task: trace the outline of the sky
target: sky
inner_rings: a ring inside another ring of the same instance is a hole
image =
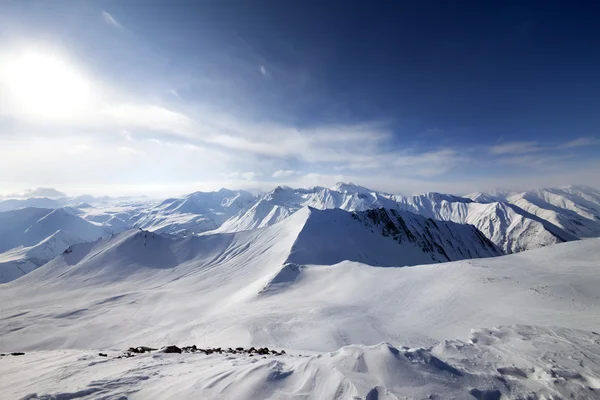
[[[600,187],[600,4],[596,2],[383,1],[372,3],[356,1],[164,1],[146,0],[110,1],[5,0],[0,2],[0,193],[30,193],[37,186],[74,194],[117,195],[173,195],[199,190],[215,190],[221,187],[269,189],[281,184],[295,187],[330,186],[341,180],[401,195],[433,190],[459,194],[496,188],[515,189],[581,184]]]

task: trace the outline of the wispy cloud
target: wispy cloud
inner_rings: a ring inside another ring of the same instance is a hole
[[[268,71],[264,65],[260,65],[259,68],[260,73],[265,77],[270,77],[271,75],[269,71]]]
[[[277,170],[279,171],[275,171],[272,175],[273,178],[281,178],[295,176],[300,174],[300,172],[299,171],[291,170]]]
[[[523,154],[535,152],[543,150],[543,148],[539,146],[537,142],[533,141],[521,142],[518,141],[514,142],[510,142],[496,145],[489,148],[490,153],[495,154]]]
[[[123,28],[123,26],[109,13],[108,12],[103,10],[101,13],[103,20],[108,24],[118,28]]]
[[[600,140],[590,137],[582,137],[565,143],[560,147],[569,148],[573,148],[582,147],[600,144]]]
[[[223,173],[222,175],[228,178],[233,179],[241,179],[253,181],[262,176],[263,174],[259,172],[254,172],[251,171],[247,172],[237,172]]]

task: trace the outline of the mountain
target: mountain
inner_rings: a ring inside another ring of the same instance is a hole
[[[471,224],[477,228],[488,238],[508,254],[543,247],[549,245],[568,241],[577,240],[576,236],[568,233],[547,221],[529,213],[511,204],[503,202],[478,203],[466,198],[436,193],[429,193],[410,197],[396,197],[400,208],[415,213],[440,220]]]
[[[356,261],[376,266],[401,266],[423,264],[502,255],[502,251],[493,244],[472,226],[432,220],[407,212],[383,209],[375,209],[351,213],[338,209],[320,210],[309,208],[310,215],[299,234],[287,262],[299,264],[334,264],[345,260]]]
[[[512,253],[577,239],[578,237],[543,219],[525,211],[516,206],[503,202],[478,203],[470,199],[452,195],[436,193],[428,193],[416,196],[406,197],[382,193],[351,184],[337,183],[332,189],[317,187],[310,189],[296,189],[279,187],[259,199],[253,206],[224,222],[216,231],[221,232],[233,232],[253,229],[270,225],[288,217],[303,206],[308,206],[320,209],[340,208],[349,211],[361,211],[380,208],[403,210],[438,220],[474,225],[490,240],[507,253]]]
[[[281,186],[258,197],[246,191],[221,189],[215,192],[198,192],[162,201],[100,198],[81,196],[77,198],[19,200],[19,205],[50,201],[53,206],[68,202],[61,210],[101,228],[105,234],[115,234],[136,227],[155,232],[187,236],[202,234],[207,232],[222,233],[246,231],[269,226],[288,218],[305,206],[321,210],[338,208],[347,211],[358,212],[383,208],[387,210],[408,211],[431,219],[473,225],[505,253],[512,253],[600,235],[600,195],[597,190],[580,186],[515,193],[506,192],[478,193],[463,197],[448,194],[430,193],[406,197],[376,191],[350,183],[339,183],[330,188],[318,187],[306,189],[296,189]],[[35,246],[55,232],[53,222],[47,222],[45,230],[34,235],[36,239],[25,243],[18,239],[9,247],[0,248],[2,252],[22,246],[27,247]],[[69,242],[79,239],[85,242],[99,236],[94,232],[86,236],[68,231]],[[27,264],[27,257],[17,257],[20,270],[29,271],[33,268],[31,263]],[[26,249],[11,253],[9,259],[15,263],[15,254],[26,254]],[[19,269],[11,268],[19,274]]]
[[[73,244],[92,241],[111,233],[103,227],[93,224],[75,215],[67,209],[55,209],[25,208],[0,213],[0,283],[7,282],[17,278],[48,262]]]
[[[0,293],[0,334],[5,348],[35,349],[109,347],[125,341],[155,346],[166,341],[221,345],[273,345],[306,350],[332,350],[351,343],[373,344],[386,340],[413,346],[466,333],[472,326],[529,322],[593,329],[599,321],[591,317],[598,307],[595,297],[600,246],[597,239],[561,244],[508,256],[443,263],[436,263],[415,234],[415,241],[406,240],[408,233],[386,236],[380,231],[388,225],[383,215],[394,216],[391,211],[373,211],[361,213],[303,208],[282,222],[257,230],[179,238],[138,230],[129,231],[91,243],[72,245],[65,253],[23,277],[4,285]],[[460,257],[459,237],[475,243],[477,233],[469,227],[435,222],[444,243],[434,242],[448,253],[452,246]],[[438,235],[431,223],[419,216],[412,218],[398,213],[413,236],[418,226],[428,226],[434,238]],[[4,317],[30,310],[18,320],[19,331]],[[424,260],[432,265],[396,268]]]
[[[582,238],[595,237],[600,236],[600,191],[584,186],[567,186],[569,187],[536,190],[514,194],[507,197],[506,201],[517,206],[526,211],[548,221],[575,236]]]
[[[255,196],[247,192],[240,190],[235,191],[226,189],[222,189],[216,192],[196,192],[180,198],[174,198],[165,200],[156,206],[148,209],[142,210],[137,214],[132,216],[127,222],[137,227],[153,231],[175,234],[182,234],[199,233],[216,229],[228,219],[243,210],[247,210],[256,200]]]
[[[67,204],[63,199],[52,199],[44,197],[39,198],[35,198],[19,199],[8,199],[0,201],[0,212],[20,209],[32,207],[41,208],[59,208]]]
[[[266,228],[234,233],[215,233],[189,237],[168,236],[136,229],[103,239],[98,242],[71,247],[61,256],[27,278],[48,280],[58,277],[63,280],[91,283],[107,279],[111,281],[122,279],[139,272],[155,273],[177,267],[180,273],[186,270],[181,265],[193,264],[194,273],[224,260],[241,265],[260,262],[275,269],[277,275],[286,264],[303,265],[327,265],[347,260],[361,262],[376,266],[396,267],[501,255],[501,251],[472,226],[436,221],[406,212],[382,209],[351,213],[338,209],[321,210],[305,207],[289,218]]]
[[[600,322],[600,274],[600,238],[563,243],[512,255],[438,263],[450,259],[499,254],[499,250],[473,226],[433,220],[401,210],[380,208],[352,211],[303,207],[277,223],[253,230],[186,237],[160,234],[136,229],[72,246],[51,261],[20,278],[2,285],[0,292],[0,352],[25,351],[23,356],[0,356],[0,393],[7,398],[121,398],[131,393],[147,398],[435,398],[444,397],[486,399],[541,397],[597,398],[600,379],[599,335],[594,332]],[[195,345],[199,348],[221,348],[226,352],[169,354],[160,352],[118,358],[128,347],[147,346],[157,348],[166,345]],[[22,227],[31,222],[80,218],[64,210],[50,217],[34,209],[0,217]],[[284,349],[286,354],[257,355],[226,350],[241,347]],[[429,195],[433,203],[457,203]]]

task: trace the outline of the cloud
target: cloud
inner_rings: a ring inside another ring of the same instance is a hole
[[[543,148],[539,147],[537,142],[533,141],[523,142],[516,141],[514,142],[510,142],[493,146],[489,148],[489,152],[493,154],[523,154],[535,152],[543,150]]]
[[[108,24],[118,28],[123,28],[123,26],[109,13],[105,11],[102,11],[101,14],[104,21]]]
[[[128,155],[139,155],[144,154],[139,150],[135,149],[131,147],[118,147],[117,150],[120,153]]]
[[[68,154],[79,154],[87,152],[93,149],[89,145],[81,144],[76,144],[74,145],[66,148],[65,151]]]
[[[527,154],[525,155],[519,155],[512,157],[500,158],[498,161],[502,163],[521,166],[531,169],[547,170],[564,169],[565,167],[564,163],[570,160],[573,160],[575,156],[572,154],[564,154],[560,155],[552,154]]]
[[[299,171],[291,170],[277,170],[279,171],[275,171],[272,175],[272,177],[276,178],[287,177],[295,176],[300,174],[300,172]]]
[[[560,147],[569,148],[573,148],[589,146],[596,145],[600,143],[600,140],[594,138],[588,137],[582,137],[565,143]]]
[[[131,132],[125,129],[124,129],[120,131],[120,133],[126,141],[132,141],[133,139]]]
[[[221,175],[228,178],[235,179],[241,179],[253,181],[264,174],[257,172],[231,172],[229,173],[222,173]]]
[[[22,198],[45,197],[55,199],[60,198],[67,197],[67,194],[54,188],[48,188],[41,187],[34,189],[26,189],[21,193],[10,193],[1,197],[8,198]]]
[[[271,75],[269,71],[268,71],[264,65],[260,65],[259,68],[260,73],[265,77],[270,77]]]

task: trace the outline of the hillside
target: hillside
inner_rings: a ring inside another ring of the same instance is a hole
[[[110,233],[105,227],[91,223],[65,209],[53,209],[26,208],[10,211],[0,212],[0,283],[8,282],[28,273],[62,253],[65,249],[74,244],[93,241]]]

